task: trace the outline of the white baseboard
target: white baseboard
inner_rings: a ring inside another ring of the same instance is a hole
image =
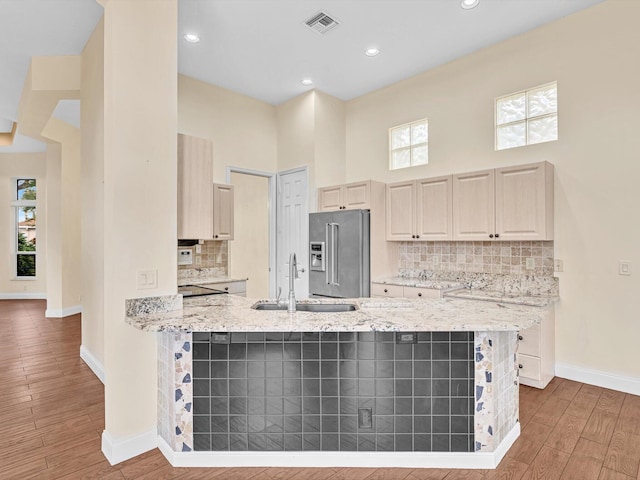
[[[62,318],[80,313],[82,313],[82,305],[76,305],[71,307],[60,309],[51,309],[47,308],[45,312],[45,317],[50,318]]]
[[[141,434],[119,438],[114,438],[105,430],[102,435],[102,451],[105,456],[111,465],[115,465],[119,463],[151,450],[158,446],[158,439],[157,430],[155,428]]]
[[[104,368],[101,362],[82,344],[80,347],[80,358],[84,361],[103,384],[105,384],[105,375]]]
[[[251,451],[241,452],[175,452],[159,435],[157,441],[158,447],[173,467],[357,467],[380,468],[436,468],[459,469],[495,469],[520,433],[520,426],[518,422],[494,452],[459,453],[455,452],[343,452],[319,451],[283,452],[266,451],[262,452]]]
[[[42,300],[42,299],[46,300],[46,293],[28,293],[24,292],[22,293],[0,293],[0,300],[6,300],[29,299],[37,299]]]
[[[556,363],[555,370],[556,376],[563,378],[601,387],[619,391],[636,395],[640,395],[640,378],[634,377],[628,377],[601,371],[586,368],[578,367],[562,363]]]

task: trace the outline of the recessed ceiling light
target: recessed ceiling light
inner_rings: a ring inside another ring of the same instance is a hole
[[[474,8],[479,4],[479,0],[462,0],[461,4],[461,8],[466,9],[470,9]]]
[[[380,50],[376,48],[367,48],[369,49],[365,50],[365,55],[370,56],[368,57],[373,57],[377,56],[380,52]]]
[[[305,86],[311,86],[313,83],[312,79],[306,78],[302,80],[301,79],[301,84]]]
[[[186,33],[183,38],[189,43],[195,44],[200,42],[200,38],[198,35],[190,33]]]

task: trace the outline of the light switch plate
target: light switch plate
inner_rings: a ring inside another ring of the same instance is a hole
[[[157,269],[152,269],[148,270],[138,270],[136,275],[137,281],[137,289],[150,289],[157,288],[158,284],[157,277]]]
[[[626,261],[620,260],[619,263],[619,275],[627,275],[627,276],[631,275],[631,263],[630,261]]]
[[[526,260],[526,270],[534,270],[535,268],[535,261],[533,257],[527,257]]]
[[[554,271],[557,272],[563,272],[563,260],[559,259],[554,259]]]

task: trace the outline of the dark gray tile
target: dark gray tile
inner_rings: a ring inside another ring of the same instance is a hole
[[[451,378],[469,378],[470,372],[474,370],[470,370],[470,362],[466,361],[451,361]]]
[[[300,396],[302,393],[302,383],[300,379],[296,378],[285,378],[283,384],[283,396]]]
[[[321,332],[320,337],[321,342],[337,342],[338,340],[338,332]]]
[[[226,415],[223,416],[219,415],[212,415],[211,418],[211,432],[216,433],[226,433],[229,431],[228,418],[230,418]]]
[[[210,434],[200,434],[194,433],[194,451],[211,451],[211,441]]]
[[[247,333],[243,332],[232,332],[234,333],[230,333],[231,339],[231,343],[246,343],[247,341]]]
[[[287,342],[300,342],[302,338],[302,333],[300,332],[288,332],[284,334],[284,341]]]
[[[375,340],[375,333],[373,332],[358,332],[357,335],[357,341],[360,342],[374,342]]]
[[[466,434],[470,433],[469,430],[469,420],[467,416],[451,416],[450,419],[451,429],[451,433],[462,433]]]
[[[193,396],[210,396],[210,383],[209,379],[200,379],[194,378],[193,385]]]
[[[357,378],[357,367],[358,365],[356,361],[339,361],[339,376],[342,378]]]
[[[210,336],[209,332],[193,332],[192,335],[192,339],[194,343],[197,342],[205,342],[208,344],[210,340]]]
[[[376,378],[393,378],[394,374],[394,361],[376,361]]]
[[[321,379],[321,391],[323,397],[328,396],[338,396],[339,392],[339,383],[337,379]]]
[[[210,378],[209,361],[198,361],[194,360],[193,362],[192,360],[193,376],[194,379],[206,379]]]
[[[402,434],[396,434],[394,439],[395,441],[395,451],[413,451],[413,436],[409,434],[410,435]]]
[[[451,452],[470,452],[474,451],[470,448],[471,441],[470,443],[468,435],[457,435],[453,434],[451,437]]]
[[[413,397],[395,397],[395,415],[411,415],[412,413],[413,401]]]
[[[283,378],[283,366],[281,361],[277,362],[272,361],[268,361],[265,363],[266,377],[271,378]]]
[[[339,434],[327,434],[323,433],[321,436],[321,447],[323,451],[335,451],[339,450],[340,445],[339,440]]]
[[[243,361],[229,361],[229,378],[246,378],[247,374],[247,363]]]
[[[395,415],[395,426],[394,430],[395,434],[411,434],[413,431],[413,417],[410,415]]]
[[[353,434],[344,434],[340,433],[340,451],[357,451],[358,444],[357,441],[357,435]]]
[[[265,341],[268,342],[277,342],[282,343],[283,341],[283,332],[269,332],[265,333]]]
[[[339,432],[339,417],[336,415],[322,415],[321,420],[321,424],[322,432]]]
[[[265,378],[265,366],[264,361],[256,362],[257,361],[247,362],[247,376],[250,378]]]
[[[229,356],[228,349],[228,345],[224,344],[225,345],[217,344],[211,344],[211,360],[227,360]]]
[[[469,409],[469,400],[466,398],[451,398],[450,405],[451,403],[451,415],[466,415],[473,411]]]
[[[356,332],[339,332],[338,337],[340,342],[352,342],[356,341],[357,337]]]
[[[414,434],[424,434],[431,433],[431,418],[432,417],[428,416],[417,415],[413,417],[413,430]]]
[[[302,397],[286,397],[283,399],[284,405],[284,413],[288,415],[289,414],[298,414],[302,413]]]
[[[435,342],[449,342],[450,340],[450,333],[448,332],[432,332],[432,341]]]
[[[394,360],[394,343],[376,343],[376,360]]]
[[[286,415],[284,418],[284,429],[285,433],[298,433],[302,432],[302,415]]]
[[[193,415],[205,415],[210,413],[210,401],[209,397],[193,397]]]
[[[431,397],[414,397],[414,415],[427,415],[431,414]]]
[[[266,345],[266,359],[274,361],[275,360],[282,360],[283,356],[283,343],[271,343]]]
[[[418,338],[418,342],[431,342],[431,332],[418,332],[417,336]]]
[[[320,361],[303,361],[303,376],[305,379],[310,378],[319,378],[320,374]]]
[[[303,332],[302,337],[302,341],[305,342],[318,342],[319,340],[319,332]]]
[[[297,343],[286,343],[284,346],[284,360],[294,360],[301,359],[302,350],[301,349],[301,344]]]
[[[395,332],[376,332],[375,337],[375,341],[378,342],[395,342]]]
[[[249,415],[247,418],[247,429],[250,434],[257,433],[265,433],[265,419],[263,415]]]
[[[247,398],[243,397],[233,398],[233,397],[229,399],[229,408],[230,414],[239,414],[243,415],[247,413]]]
[[[266,381],[266,396],[283,396],[283,380],[280,378],[271,378]]]
[[[347,397],[343,396],[339,398],[340,408],[340,413],[344,415],[357,415],[357,404],[356,397]]]
[[[265,380],[262,378],[250,378],[247,380],[248,392],[249,397],[253,397],[262,396],[265,394]]]
[[[266,413],[273,415],[282,415],[284,412],[284,399],[281,397],[268,397],[266,400]]]
[[[211,378],[228,378],[228,361],[210,361],[210,370]]]
[[[375,396],[375,383],[374,379],[360,378],[358,381],[358,396]]]
[[[376,451],[394,451],[394,434],[377,434],[376,437]]]
[[[229,379],[229,385],[228,392],[229,396],[239,397],[240,396],[247,396],[247,379]],[[213,388],[213,381],[212,386]]]
[[[415,434],[413,439],[414,443],[414,451],[431,451],[431,435],[419,434]]]
[[[301,378],[301,363],[297,362],[285,361],[283,365],[283,374],[285,378]]]
[[[358,451],[375,451],[376,444],[375,443],[375,434],[358,434],[357,438],[358,442]]]
[[[303,450],[308,451],[319,451],[321,447],[320,446],[320,434],[314,433],[309,434],[305,433],[303,436]]]
[[[451,359],[454,360],[469,360],[469,344],[465,343],[453,343],[450,345]]]
[[[471,332],[452,332],[451,331],[450,336],[452,342],[466,342],[473,341],[473,333]]]
[[[371,342],[357,342],[357,358],[363,360],[373,360],[375,357],[375,343]]]
[[[338,378],[338,361],[324,361],[324,359],[321,363],[321,378]]]
[[[376,396],[394,396],[394,379],[376,379],[375,384],[376,392]]]
[[[210,358],[209,343],[193,343],[193,360],[209,360]]]
[[[286,451],[302,451],[302,434],[284,434],[284,447]]]
[[[248,436],[248,451],[264,451],[266,447],[266,438],[264,434],[260,433],[250,433]]]
[[[222,451],[229,450],[229,438],[228,434],[211,434],[211,451]]]
[[[262,343],[249,343],[247,346],[247,360],[258,361],[263,361],[265,358],[265,345]]]
[[[248,437],[246,433],[239,434],[235,434],[231,433],[229,437],[229,446],[231,451],[246,451],[248,448]]]
[[[451,396],[458,397],[470,396],[469,385],[469,381],[465,379],[452,379],[450,383],[451,383]]]
[[[337,360],[338,356],[338,343],[321,343],[321,358],[324,360],[329,359],[333,359]]]
[[[262,332],[247,332],[246,335],[247,342],[252,343],[264,343],[265,339],[265,334]]]
[[[247,413],[250,415],[262,415],[266,412],[265,397],[249,397],[247,400]]]
[[[450,343],[432,343],[432,360],[448,360],[450,357]]]
[[[320,402],[320,397],[303,397],[303,403],[302,407],[303,414],[308,415],[306,414],[316,415],[321,413]]]
[[[305,397],[310,396],[320,396],[320,380],[311,378],[303,378],[303,394]]]
[[[243,415],[239,416],[234,415],[229,417],[229,429],[230,433],[247,433],[247,417]]]
[[[341,415],[340,418],[340,433],[357,433],[358,418],[356,415]]]
[[[408,361],[395,361],[395,377],[398,378],[409,378],[409,379],[413,377],[413,369],[412,362]]]
[[[444,452],[449,451],[450,435],[446,434],[432,434],[432,451]]]
[[[432,366],[430,361],[415,361],[413,366],[414,374],[414,378],[431,378]]]
[[[383,398],[385,397],[375,397],[375,408],[373,413],[376,415],[393,415],[394,411],[394,397]]]
[[[358,361],[358,378],[370,378],[375,377],[375,361]]]
[[[394,433],[394,416],[390,415],[389,416],[383,415],[375,415],[375,429],[377,433]]]
[[[302,428],[305,433],[312,432],[310,433],[320,432],[320,415],[304,415],[302,421],[303,423]]]
[[[413,391],[415,396],[431,396],[431,385],[432,381],[427,379],[415,379],[414,382],[414,389]]]
[[[432,432],[439,434],[446,434],[450,433],[450,416],[445,416],[433,415],[432,418]]]
[[[437,379],[432,381],[432,396],[450,396],[450,379]]]
[[[451,410],[450,409],[450,399],[446,398],[434,397],[432,400],[432,415],[449,415]]]
[[[450,361],[432,361],[432,377],[435,378],[447,379],[451,377],[449,372],[450,366]]]
[[[194,433],[206,433],[210,432],[210,415],[193,415],[193,429]]]
[[[419,343],[414,346],[414,360],[431,360],[431,343]]]
[[[395,351],[394,356],[395,360],[411,360],[412,358],[413,344],[395,344]]]
[[[357,393],[357,380],[349,378],[347,379],[341,378],[339,382],[340,394],[342,396],[355,396]]]
[[[331,414],[339,414],[339,403],[337,395],[336,397],[321,397],[321,409],[322,415]]]
[[[395,395],[400,397],[409,396],[413,395],[413,383],[411,379],[396,379],[395,382]]]
[[[279,416],[273,415],[267,415],[265,420],[266,430],[267,433],[282,433],[284,430],[284,417],[280,415]]]
[[[228,414],[229,412],[228,398],[224,397],[211,397],[211,413],[214,414],[220,415],[224,414]]]

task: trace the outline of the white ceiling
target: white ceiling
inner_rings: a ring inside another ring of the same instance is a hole
[[[472,10],[462,10],[457,0],[179,0],[179,72],[276,105],[312,88],[317,88],[345,101],[450,61],[517,34],[598,3],[603,0],[480,0],[480,5]],[[0,119],[15,120],[22,89],[31,56],[79,54],[103,12],[95,0],[0,0]],[[305,26],[304,21],[320,10],[328,12],[340,22],[340,26],[322,36]],[[195,45],[187,44],[181,36],[188,31],[201,35],[201,42]],[[365,57],[364,49],[377,46],[382,52],[375,58]],[[299,83],[303,77],[313,78],[314,85],[308,88]]]

